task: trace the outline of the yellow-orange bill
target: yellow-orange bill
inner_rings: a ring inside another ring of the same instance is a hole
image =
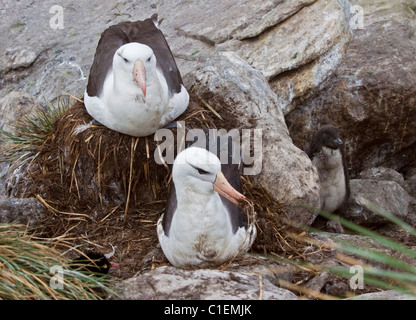
[[[141,60],[137,60],[134,65],[133,74],[133,78],[137,84],[142,90],[144,97],[146,97],[146,71],[143,63]]]
[[[246,197],[233,188],[227,180],[221,171],[217,174],[214,184],[214,190],[232,202],[238,205],[241,200],[245,200],[247,198]]]

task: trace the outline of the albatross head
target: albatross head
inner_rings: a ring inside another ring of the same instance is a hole
[[[121,79],[127,79],[135,82],[142,91],[144,97],[146,97],[146,84],[147,74],[149,74],[156,69],[156,58],[153,51],[149,46],[143,44],[132,42],[134,43],[129,43],[122,46],[116,51],[113,61],[113,72],[121,75]]]
[[[202,194],[211,194],[216,191],[217,192],[231,201],[236,204],[237,204],[246,197],[234,189],[226,179],[221,171],[221,163],[217,156],[205,149],[194,147],[190,147],[181,152],[176,158],[173,165],[172,177],[178,192],[181,186],[188,186],[184,189],[192,189],[188,191],[191,191]]]

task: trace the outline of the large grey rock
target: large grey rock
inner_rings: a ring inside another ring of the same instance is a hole
[[[205,269],[190,271],[167,266],[162,266],[143,274],[129,279],[122,282],[119,288],[119,298],[127,300],[169,300],[173,299],[178,300],[247,300],[251,299],[278,300],[295,300],[298,298],[293,293],[285,289],[276,287],[267,280],[255,274]]]
[[[228,130],[232,128],[244,127],[262,130],[262,141],[256,142],[254,147],[255,165],[260,164],[259,170],[255,170],[252,180],[261,185],[273,196],[280,201],[285,201],[288,206],[287,214],[290,221],[308,226],[316,216],[301,206],[296,205],[294,201],[303,201],[315,207],[319,205],[318,175],[309,158],[305,153],[293,145],[284,120],[279,99],[271,89],[262,74],[254,69],[234,53],[228,52],[221,52],[205,63],[195,72],[195,76],[191,90],[199,97],[203,99],[225,118],[224,128]],[[262,146],[262,150],[257,148]]]
[[[341,37],[349,38],[349,27],[343,6],[348,5],[348,1],[331,0],[327,1],[318,0],[311,2],[306,7],[307,1],[285,1],[275,8],[275,12],[271,12],[269,16],[276,16],[275,20],[270,20],[270,28],[259,34],[255,38],[245,42],[235,41],[219,47],[228,49],[233,48],[242,58],[246,60],[255,68],[263,73],[267,79],[271,79],[286,71],[295,69],[316,59],[324,54],[340,41]],[[286,10],[282,6],[289,6],[293,9],[303,8],[294,15],[289,16],[285,15]],[[320,16],[325,16],[325,19],[316,19]],[[279,18],[283,16],[288,19]]]
[[[23,92],[11,92],[6,95],[0,99],[0,129],[12,134],[16,134],[16,125],[27,117],[29,117],[35,110],[43,108],[39,100],[28,94]]]
[[[57,96],[68,92],[76,96],[82,96],[100,33],[109,26],[125,20],[135,20],[144,19],[157,12],[164,20],[161,27],[176,58],[184,80],[188,85],[188,76],[218,48],[224,51],[234,50],[270,78],[314,61],[322,60],[319,64],[325,67],[315,74],[314,86],[332,73],[350,36],[348,28],[349,5],[347,0],[292,0],[244,1],[237,6],[233,0],[191,1],[158,1],[149,2],[84,0],[61,5],[63,16],[63,28],[56,28],[57,14],[53,6],[58,4],[52,0],[36,0],[34,4],[27,2],[4,1],[0,13],[4,30],[0,35],[0,97],[11,90],[22,90],[45,101],[53,101]],[[340,53],[337,58],[327,53],[336,51]]]
[[[410,169],[406,174],[406,178],[405,182],[407,186],[407,189],[412,196],[415,197],[416,197],[416,169]]]
[[[174,23],[181,32],[191,37],[197,38],[212,44],[219,44],[231,39],[242,39],[253,38],[283,21],[297,12],[302,8],[316,1],[317,0],[302,0],[298,1],[280,0],[274,0],[262,1],[258,0],[250,1],[245,0],[236,5],[235,1],[230,0],[218,1],[189,0],[187,1],[182,1],[181,6],[187,9],[188,15],[184,15],[182,20]],[[208,24],[207,17],[212,18]]]
[[[349,202],[349,209],[342,215],[346,218],[358,224],[373,225],[386,223],[388,220],[375,212],[367,205],[367,201],[372,203],[391,214],[404,220],[407,216],[409,212],[409,206],[412,199],[406,191],[397,183],[393,181],[363,180],[356,179],[350,180],[351,192],[351,196]]]
[[[416,15],[413,9],[416,1],[406,1],[359,0],[351,2],[360,6],[357,15],[363,14],[364,27],[356,30],[354,39],[350,42],[345,58],[332,76],[310,95],[303,96],[294,101],[286,118],[291,135],[296,145],[303,148],[308,138],[319,126],[330,123],[337,126],[346,145],[348,162],[353,176],[364,169],[379,166],[386,166],[401,171],[416,161],[416,76],[416,62],[413,58],[416,52]]]
[[[274,285],[280,287],[285,285],[285,283],[290,283],[293,281],[295,268],[287,262],[278,261],[260,256],[256,255],[246,255],[236,259],[225,269],[228,271],[249,274],[255,274],[269,281]]]
[[[0,161],[0,197],[4,196],[6,193],[6,188],[5,186],[8,174],[9,169],[11,164],[6,161]]]
[[[18,223],[28,225],[37,225],[46,217],[47,211],[43,204],[39,202],[36,198],[11,198],[0,196],[0,223]]]
[[[26,118],[34,114],[35,110],[39,110],[43,108],[42,104],[35,97],[23,92],[16,92],[12,91],[2,98],[0,100],[0,129],[10,134],[16,134],[16,127]],[[0,197],[6,194],[6,190],[5,185],[10,173],[9,170],[12,164],[10,159],[6,158],[6,154],[8,143],[7,135],[0,133]]]
[[[374,168],[370,168],[363,171],[359,174],[359,178],[361,179],[368,180],[391,181],[393,181],[397,183],[403,188],[407,190],[407,186],[404,180],[404,178],[402,174],[393,169],[384,167],[378,167]]]
[[[255,274],[268,280],[272,284],[280,287],[283,284],[280,282],[292,282],[294,275],[294,267],[288,263],[281,261],[277,261],[273,259],[269,259],[262,256],[250,254],[235,257],[235,258],[227,264],[226,270],[239,273],[244,273]],[[154,268],[154,261],[156,261],[170,265],[163,252],[159,244],[143,258],[140,264],[141,266],[142,264],[141,273],[146,272]]]
[[[349,298],[345,299],[348,300],[416,300],[416,296],[408,294],[406,294],[392,290],[377,292],[376,292],[364,294]]]
[[[343,58],[347,47],[352,35],[352,31],[350,27],[350,6],[348,1],[332,1],[316,1],[303,8],[284,22],[273,27],[256,38],[242,44],[234,42],[236,52],[245,59],[257,69],[262,71],[270,82],[273,90],[287,103],[283,109],[285,114],[291,110],[293,101],[315,89],[336,70]]]

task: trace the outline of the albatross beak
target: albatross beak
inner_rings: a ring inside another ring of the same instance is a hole
[[[229,183],[221,171],[217,174],[214,184],[214,190],[235,204],[239,205],[239,201],[246,199],[246,197],[233,188]]]
[[[133,79],[142,90],[144,97],[146,97],[146,71],[143,63],[141,60],[137,60],[134,65],[133,72]]]

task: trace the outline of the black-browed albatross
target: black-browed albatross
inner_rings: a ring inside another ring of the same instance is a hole
[[[84,96],[84,103],[88,112],[95,120],[109,128],[119,132],[133,136],[146,136],[152,134],[165,125],[174,120],[185,111],[189,103],[189,95],[183,84],[182,79],[168,44],[163,34],[158,27],[157,14],[143,21],[123,22],[108,28],[102,34],[97,47]]]
[[[173,181],[170,191],[166,210],[157,223],[157,231],[160,244],[165,255],[173,266],[187,269],[215,267],[229,261],[239,254],[247,252],[254,242],[256,235],[256,229],[254,219],[248,222],[245,214],[237,204],[246,197],[236,190],[241,190],[240,173],[239,164],[222,164],[217,156],[203,148],[195,147],[189,147],[180,153],[174,161],[172,175]]]

